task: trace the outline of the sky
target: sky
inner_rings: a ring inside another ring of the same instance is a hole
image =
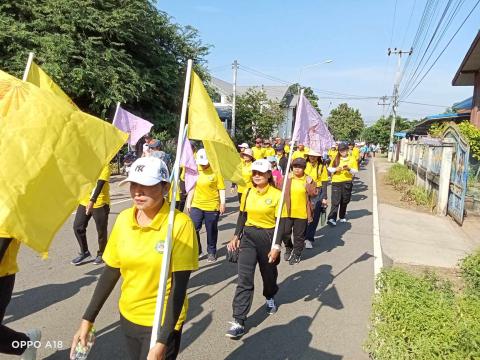
[[[239,0],[235,1],[215,0],[162,0],[157,3],[157,7],[171,16],[173,22],[198,28],[203,43],[211,45],[210,53],[206,59],[211,75],[232,83],[232,61],[237,60],[240,65],[237,83],[241,85],[282,85],[296,82],[312,87],[320,98],[319,105],[324,115],[328,116],[329,111],[344,101],[359,110],[368,125],[374,122],[384,113],[389,115],[390,108],[378,105],[381,96],[392,96],[398,56],[387,56],[388,47],[408,51],[412,45],[428,0],[339,0],[335,1],[305,0],[286,2],[275,0]],[[472,96],[474,87],[452,87],[451,82],[480,27],[480,5],[473,12],[428,74],[411,95],[400,100],[431,105],[418,105],[401,102],[398,111],[399,115],[413,119],[444,112],[446,107]],[[453,0],[424,60],[430,56],[431,50],[435,49],[417,81],[422,77],[473,8],[477,0]],[[449,0],[438,0],[436,8],[430,8],[429,22],[424,22],[424,36],[417,42],[400,86],[400,94],[422,56]],[[439,36],[458,3],[462,3],[446,29],[443,38]],[[345,99],[345,94],[372,98],[359,100]],[[404,54],[401,59],[402,69],[409,56]]]

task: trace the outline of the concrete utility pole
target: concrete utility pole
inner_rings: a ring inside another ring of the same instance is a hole
[[[231,136],[234,137],[235,135],[235,129],[236,103],[236,92],[237,74],[238,64],[237,60],[235,60],[232,65],[233,71],[233,89],[232,110],[232,117],[231,132]]]
[[[388,152],[388,161],[392,161],[393,157],[393,142],[397,112],[398,104],[398,90],[401,79],[401,60],[402,54],[406,54],[411,55],[414,49],[410,49],[410,51],[403,51],[396,48],[395,47],[392,51],[389,47],[388,52],[388,56],[392,55],[390,54],[398,55],[397,68],[396,76],[394,85],[394,89],[392,99],[392,110],[393,116],[391,124],[390,138]]]
[[[381,106],[382,106],[382,115],[384,118],[385,114],[385,106],[387,106],[391,104],[386,102],[388,98],[388,96],[384,96],[379,99],[382,100],[382,103],[378,102],[377,104]]]

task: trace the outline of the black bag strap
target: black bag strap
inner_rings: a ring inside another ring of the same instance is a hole
[[[248,187],[247,192],[245,196],[244,206],[242,211],[245,212],[245,210],[248,198],[251,188],[249,188]]]

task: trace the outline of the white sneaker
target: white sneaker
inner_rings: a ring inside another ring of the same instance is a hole
[[[347,219],[343,218],[339,220],[341,223],[347,223]]]
[[[308,249],[312,249],[313,247],[312,242],[309,240],[305,240],[305,248]]]
[[[27,348],[24,352],[21,357],[21,360],[36,360],[37,351],[38,343],[37,343],[37,347],[34,345]],[[41,331],[38,329],[33,329],[26,332],[25,333],[28,338],[34,343],[37,342],[41,339]]]
[[[328,222],[329,225],[336,226],[336,221],[332,219],[329,219]]]

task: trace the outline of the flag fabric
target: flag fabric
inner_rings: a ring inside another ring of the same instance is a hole
[[[137,116],[125,110],[119,106],[112,124],[121,130],[129,134],[128,144],[135,146],[142,136],[148,134],[153,126],[152,123]]]
[[[300,97],[296,115],[296,120],[292,140],[304,145],[313,150],[321,154],[329,150],[334,142],[333,136],[331,134],[321,116],[311,104],[307,98],[302,94]]]
[[[244,185],[241,169],[241,160],[236,148],[222,123],[214,106],[199,76],[193,70],[192,73],[190,92],[190,99],[188,113],[188,138],[202,141],[210,164],[213,170],[220,173],[224,178],[237,184]]]
[[[39,66],[32,61],[30,68],[28,70],[27,81],[41,88],[49,91],[62,98],[66,101],[72,106],[76,109],[79,109],[76,105],[54,81],[42,70],[40,66]]]
[[[180,165],[185,168],[185,186],[187,194],[195,185],[198,177],[198,171],[193,152],[191,144],[188,138],[185,137],[181,156],[180,161]]]
[[[0,159],[0,231],[8,234],[39,252],[46,252],[55,234],[77,206],[82,196],[92,188],[104,167],[111,160],[127,139],[127,135],[106,122],[72,107],[70,102],[52,92],[20,80],[0,70],[0,145],[2,152]]]

